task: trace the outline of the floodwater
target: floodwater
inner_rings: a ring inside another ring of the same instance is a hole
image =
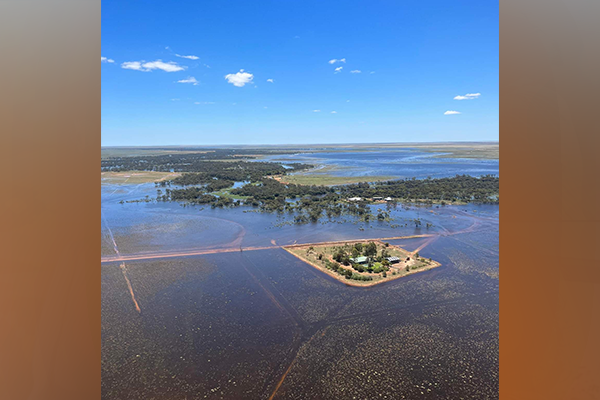
[[[264,158],[258,161],[277,161],[289,163],[298,162],[335,168],[327,173],[336,176],[389,176],[397,178],[441,178],[464,174],[474,176],[491,175],[499,175],[499,160],[450,158],[443,157],[446,153],[425,152],[412,149],[391,149],[387,150],[372,150],[359,152],[303,153],[288,155],[277,155]]]
[[[453,206],[391,210],[392,223],[341,221],[298,226],[283,224],[290,216],[253,212],[253,208],[217,209],[181,206],[173,203],[118,203],[122,200],[138,199],[155,195],[154,184],[102,186],[101,254],[105,261],[117,254],[141,257],[134,261],[101,263],[102,307],[102,399],[498,399],[499,300],[498,206]],[[442,263],[441,267],[368,288],[351,287],[316,270],[277,246],[286,244],[362,238],[395,237],[417,234],[433,234],[422,238],[389,240]],[[144,259],[147,255],[193,251],[214,248],[214,254]],[[421,218],[424,226],[416,230],[410,219]],[[428,221],[434,225],[430,229],[423,228]],[[133,296],[141,311],[136,311]]]

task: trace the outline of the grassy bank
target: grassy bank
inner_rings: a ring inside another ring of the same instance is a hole
[[[121,172],[101,172],[101,184],[137,184],[155,182],[174,178],[181,175],[180,173],[145,171],[125,171]]]
[[[335,173],[343,169],[342,167],[334,166],[318,166],[317,168],[304,172],[281,176],[273,177],[283,183],[288,183],[300,185],[318,185],[327,186],[342,185],[366,182],[375,182],[391,180],[396,178],[389,176],[336,176]]]

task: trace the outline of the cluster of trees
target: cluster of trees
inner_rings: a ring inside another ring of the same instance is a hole
[[[233,193],[245,196],[250,196],[260,201],[267,201],[276,200],[280,198],[285,199],[294,199],[305,196],[315,196],[335,193],[335,189],[327,186],[285,184],[270,178],[259,179],[259,184],[248,184],[234,190]]]
[[[207,161],[205,162],[197,163],[192,166],[188,166],[185,168],[192,170],[170,181],[164,181],[166,185],[177,185],[182,186],[208,183],[213,179],[225,180],[242,182],[244,181],[255,182],[260,180],[267,175],[283,175],[291,171],[298,171],[311,166],[304,164],[294,164],[293,168],[285,168],[280,164],[264,162],[228,161],[229,162]]]
[[[336,187],[308,185],[285,184],[270,178],[264,178],[259,182],[245,185],[239,188],[232,190],[232,194],[249,197],[247,203],[268,212],[284,212],[295,213],[294,222],[300,224],[316,222],[323,217],[331,218],[347,214],[357,216],[367,221],[374,218],[367,203],[354,204],[346,202],[338,192]]]
[[[164,192],[160,189],[158,191],[156,201],[179,201],[191,204],[201,205],[210,204],[212,208],[217,208],[236,207],[242,205],[242,202],[225,196],[216,196],[210,193],[223,188],[229,187],[234,183],[230,182],[225,182],[219,184],[220,181],[213,181],[215,182],[204,186],[197,186],[174,189],[167,188]]]
[[[476,178],[468,176],[457,176],[452,178],[392,181],[370,184],[366,183],[344,186],[309,186],[283,183],[271,178],[255,177],[264,173],[263,167],[249,171],[242,166],[232,170],[222,168],[224,164],[239,164],[235,163],[213,162],[221,167],[209,172],[189,173],[161,185],[204,185],[167,190],[167,194],[161,199],[168,201],[187,201],[191,203],[210,204],[216,203],[218,207],[237,206],[242,203],[213,196],[209,198],[207,194],[231,187],[237,179],[244,179],[251,182],[241,187],[231,190],[231,194],[246,197],[245,204],[257,207],[266,212],[290,213],[294,215],[293,220],[295,224],[317,223],[322,217],[330,219],[344,215],[350,215],[366,222],[373,220],[383,221],[389,218],[389,212],[381,209],[374,214],[371,210],[367,201],[351,202],[345,200],[350,197],[372,197],[376,195],[407,199],[461,201],[497,203],[500,199],[492,197],[499,192],[499,178],[491,176]],[[416,228],[423,224],[420,219],[413,219]],[[246,163],[254,166],[267,163]],[[233,179],[232,174],[243,173]],[[427,228],[432,225],[428,223]]]
[[[148,156],[123,156],[106,158],[101,160],[101,171],[126,171],[133,170],[174,172],[197,172],[206,171],[208,161],[219,162],[214,160],[223,160],[237,162],[242,158],[247,159],[255,159],[257,155],[278,154],[287,154],[292,150],[280,149],[276,150],[256,149],[220,149],[208,148],[204,149],[192,148],[188,149],[180,148],[178,153]],[[269,164],[273,166],[280,165],[276,163],[258,163],[261,164]],[[310,167],[310,166],[298,167],[298,169],[302,169]],[[295,167],[303,164],[291,164]],[[162,149],[172,151],[174,149]],[[155,151],[160,149],[151,149]]]
[[[369,276],[362,275],[357,273],[355,273],[351,270],[343,267],[337,262],[325,261],[325,267],[333,271],[342,275],[347,279],[350,279],[364,281],[369,281],[373,280],[373,277]]]
[[[439,201],[443,204],[457,202],[499,203],[499,177],[488,175],[479,178],[463,175],[458,175],[451,178],[417,180],[413,179],[369,184],[365,183],[334,187],[284,184],[274,179],[264,178],[257,183],[249,184],[233,190],[232,193],[249,197],[248,203],[268,212],[286,212],[295,213],[294,222],[300,224],[316,222],[322,217],[331,218],[345,214],[355,216],[366,222],[373,220],[383,221],[389,218],[389,211],[378,209],[376,215],[372,213],[367,200],[349,203],[346,199],[352,197],[372,198],[377,196],[429,202]],[[422,223],[420,219],[414,219],[415,227],[420,227]],[[428,223],[427,228],[432,226]]]
[[[369,242],[365,244],[359,242],[352,246],[348,245],[335,248],[332,258],[338,263],[347,266],[352,266],[353,269],[359,272],[379,273],[389,271],[389,262],[387,259],[390,255],[386,248],[390,245],[387,243],[378,253],[378,248],[376,242]],[[367,257],[367,264],[365,265],[352,262],[352,259],[355,259],[361,256]]]
[[[190,153],[150,156],[114,157],[101,160],[101,171],[125,171],[132,170],[170,172],[183,172],[184,174],[172,180],[158,182],[157,186],[169,186],[173,185],[182,186],[209,184],[215,179],[223,181],[242,182],[246,181],[255,182],[260,180],[269,175],[284,175],[290,172],[295,172],[313,167],[312,165],[297,163],[292,164],[286,168],[281,163],[250,161],[241,161],[238,156],[243,154],[243,150],[227,150],[219,149],[211,152],[201,153]]]
[[[346,197],[356,197],[371,198],[376,196],[412,200],[419,200],[442,201],[450,203],[458,201],[463,202],[490,203],[499,203],[499,177],[492,175],[486,175],[479,177],[474,177],[467,175],[458,175],[454,177],[434,179],[430,178],[418,180],[414,178],[382,182],[372,184],[362,183],[336,187],[339,193]]]

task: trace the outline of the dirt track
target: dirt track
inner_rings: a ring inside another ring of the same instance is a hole
[[[356,239],[313,243],[295,244],[286,246],[274,245],[270,246],[240,247],[215,248],[209,249],[205,248],[196,250],[192,249],[184,251],[168,252],[138,253],[139,254],[124,255],[117,253],[117,256],[109,256],[101,258],[101,263],[105,263],[129,261],[152,259],[180,257],[200,255],[224,253],[275,249],[285,247],[291,248],[296,247],[301,247],[315,245],[331,245],[342,244],[348,242],[358,242],[379,241],[428,237],[437,237],[436,235],[428,234],[422,235],[402,236],[394,237],[361,239]],[[274,243],[274,240],[270,242]]]

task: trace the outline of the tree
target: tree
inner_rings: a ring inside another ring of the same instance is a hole
[[[343,262],[343,261],[347,256],[344,250],[343,249],[339,249],[333,256],[334,260],[338,262]]]
[[[377,253],[377,246],[374,242],[370,242],[365,246],[364,254],[368,257],[374,257]]]

